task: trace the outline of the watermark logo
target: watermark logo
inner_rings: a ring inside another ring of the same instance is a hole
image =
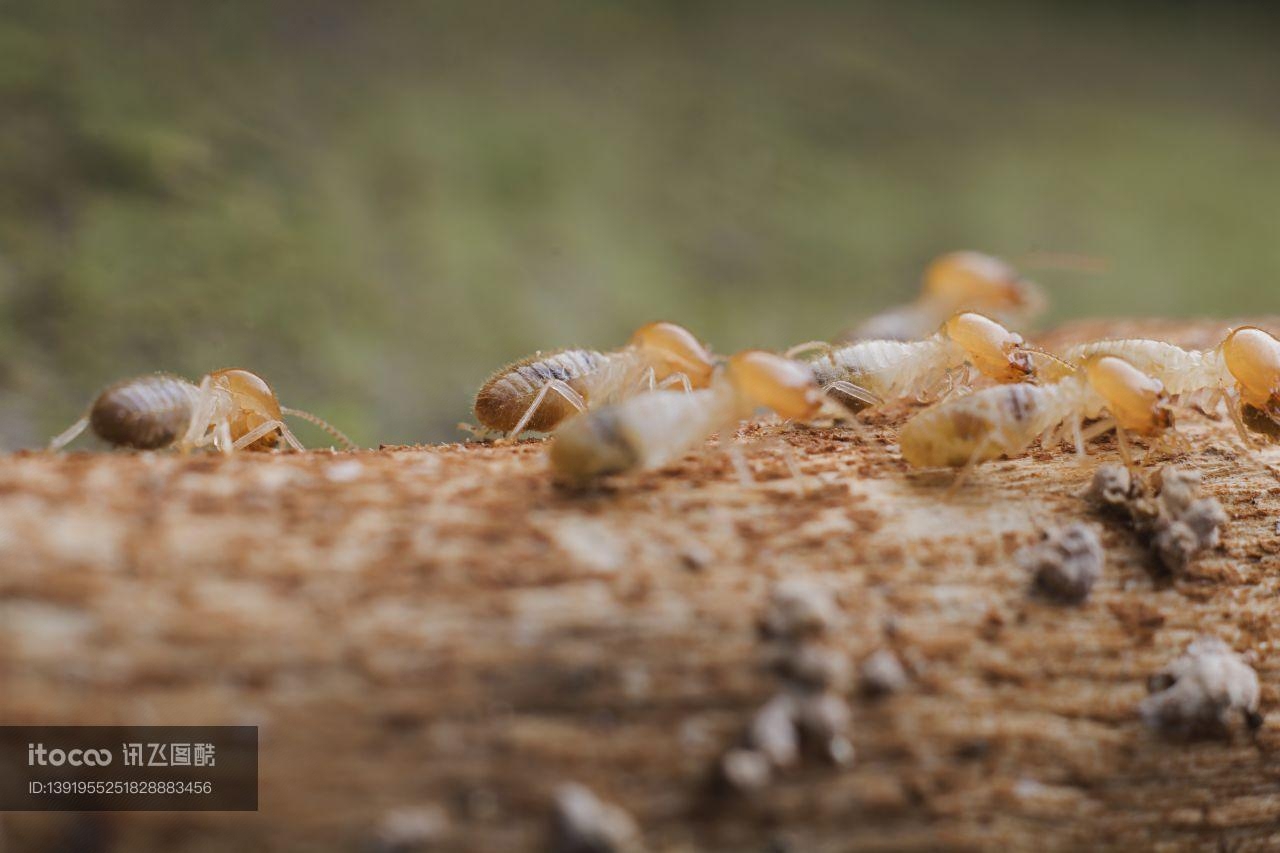
[[[0,726],[0,811],[255,811],[258,805],[258,730],[251,726]]]
[[[41,766],[101,767],[111,765],[112,755],[108,749],[47,749],[43,743],[28,743],[28,767]]]

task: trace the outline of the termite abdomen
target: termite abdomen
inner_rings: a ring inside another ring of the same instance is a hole
[[[551,464],[560,480],[573,483],[585,482],[600,476],[629,470],[640,463],[641,453],[627,433],[620,414],[623,409],[606,407],[570,422],[556,431],[556,439],[551,448]]]
[[[547,355],[538,354],[512,364],[495,373],[481,388],[475,399],[474,410],[477,420],[487,428],[504,432],[512,430],[526,412],[541,389],[552,382],[564,383],[580,393],[579,380],[602,366],[607,359],[603,354],[592,350],[572,349]],[[542,432],[548,431],[579,410],[560,393],[547,394],[523,429]]]
[[[93,403],[89,416],[90,427],[97,436],[110,444],[144,450],[170,446],[187,430],[192,414],[197,389],[184,379],[166,374],[156,374],[121,381],[105,389]]]
[[[1002,454],[1015,454],[1026,447],[1051,419],[1046,390],[1033,386],[1014,384],[993,387],[927,409],[910,420],[899,432],[899,446],[904,459],[916,467],[958,467],[995,458]]]

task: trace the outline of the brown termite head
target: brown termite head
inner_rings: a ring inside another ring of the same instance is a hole
[[[924,272],[924,296],[962,308],[981,308],[995,312],[1029,316],[1039,312],[1044,307],[1045,299],[1039,287],[1019,274],[1011,265],[996,257],[973,251],[959,251],[943,255],[933,261]]]
[[[661,381],[675,374],[685,374],[692,388],[703,388],[709,384],[715,365],[715,360],[707,347],[685,328],[674,323],[659,321],[641,326],[632,336],[630,345],[644,353],[654,370],[654,379]]]
[[[951,340],[965,350],[972,364],[984,375],[998,382],[1007,383],[1023,381],[1031,377],[1035,371],[1031,356],[1025,348],[1022,336],[1007,329],[999,323],[979,313],[966,311],[954,314],[943,326],[943,332]]]
[[[1246,326],[1233,330],[1221,344],[1220,350],[1227,369],[1235,380],[1243,403],[1267,415],[1273,420],[1280,421],[1280,342],[1271,334],[1259,328]]]
[[[226,416],[232,440],[236,440],[266,423],[272,422],[283,423],[283,416],[280,404],[275,393],[264,379],[252,372],[241,368],[229,368],[210,372],[209,378],[213,388],[224,391],[234,407]],[[272,431],[246,447],[249,450],[264,450],[273,448],[279,440],[279,431]]]
[[[1083,366],[1089,383],[1105,401],[1112,416],[1122,429],[1146,436],[1157,434],[1173,426],[1173,417],[1163,385],[1160,381],[1149,376],[1119,357],[1104,355],[1089,358]]]
[[[736,354],[729,359],[726,369],[728,377],[744,402],[752,406],[766,406],[785,419],[794,420],[809,420],[817,415],[823,404],[823,396],[810,370],[805,365],[776,354],[758,350],[748,350]]]

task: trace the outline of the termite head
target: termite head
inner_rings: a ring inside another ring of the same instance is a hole
[[[228,415],[227,419],[233,442],[263,424],[272,421],[282,421],[282,412],[275,393],[264,379],[250,371],[238,368],[227,368],[210,373],[209,378],[213,387],[224,392],[234,408]],[[277,444],[278,432],[272,431],[246,448],[256,450],[270,449]]]
[[[1173,417],[1162,383],[1139,370],[1123,359],[1108,355],[1100,355],[1087,360],[1084,365],[1088,382],[1106,402],[1108,410],[1122,429],[1142,435],[1153,435],[1173,426]]]
[[[766,406],[785,419],[798,420],[809,420],[816,416],[823,403],[823,396],[810,370],[803,364],[776,354],[757,350],[747,350],[730,357],[726,368],[729,379],[743,400],[752,406]]]
[[[967,311],[955,314],[943,325],[943,332],[948,338],[965,350],[972,364],[984,375],[998,382],[1007,383],[1026,380],[1034,374],[1034,365],[1021,336],[982,314]]]
[[[971,251],[959,251],[940,256],[927,267],[924,277],[924,295],[959,308],[979,308],[995,312],[1029,316],[1036,314],[1044,307],[1045,299],[1039,287],[1019,274],[1012,266],[993,256]]]
[[[714,359],[706,346],[684,327],[670,322],[653,322],[640,327],[632,336],[630,343],[645,355],[654,369],[654,375],[658,382],[676,373],[683,373],[695,389],[708,386],[715,364]]]
[[[1232,331],[1223,342],[1220,348],[1226,366],[1236,381],[1243,403],[1254,408],[1276,420],[1280,420],[1280,341],[1264,330],[1254,327],[1241,327]]]

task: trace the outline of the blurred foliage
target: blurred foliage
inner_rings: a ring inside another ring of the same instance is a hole
[[[618,345],[639,322],[661,317],[683,321],[720,349],[780,345],[832,334],[857,317],[913,296],[920,268],[938,252],[973,247],[1046,268],[1031,271],[1051,289],[1055,318],[1080,314],[1238,314],[1277,310],[1280,58],[1265,9],[1228,4],[587,2],[353,3],[330,1],[182,3],[33,0],[4,6],[0,29],[0,440],[7,446],[38,443],[73,419],[103,383],[160,368],[192,376],[234,363],[266,374],[287,404],[317,411],[366,443],[453,439],[475,387],[497,366],[541,347]],[[1058,253],[1102,260],[1106,271],[1088,273],[1034,260]]]

